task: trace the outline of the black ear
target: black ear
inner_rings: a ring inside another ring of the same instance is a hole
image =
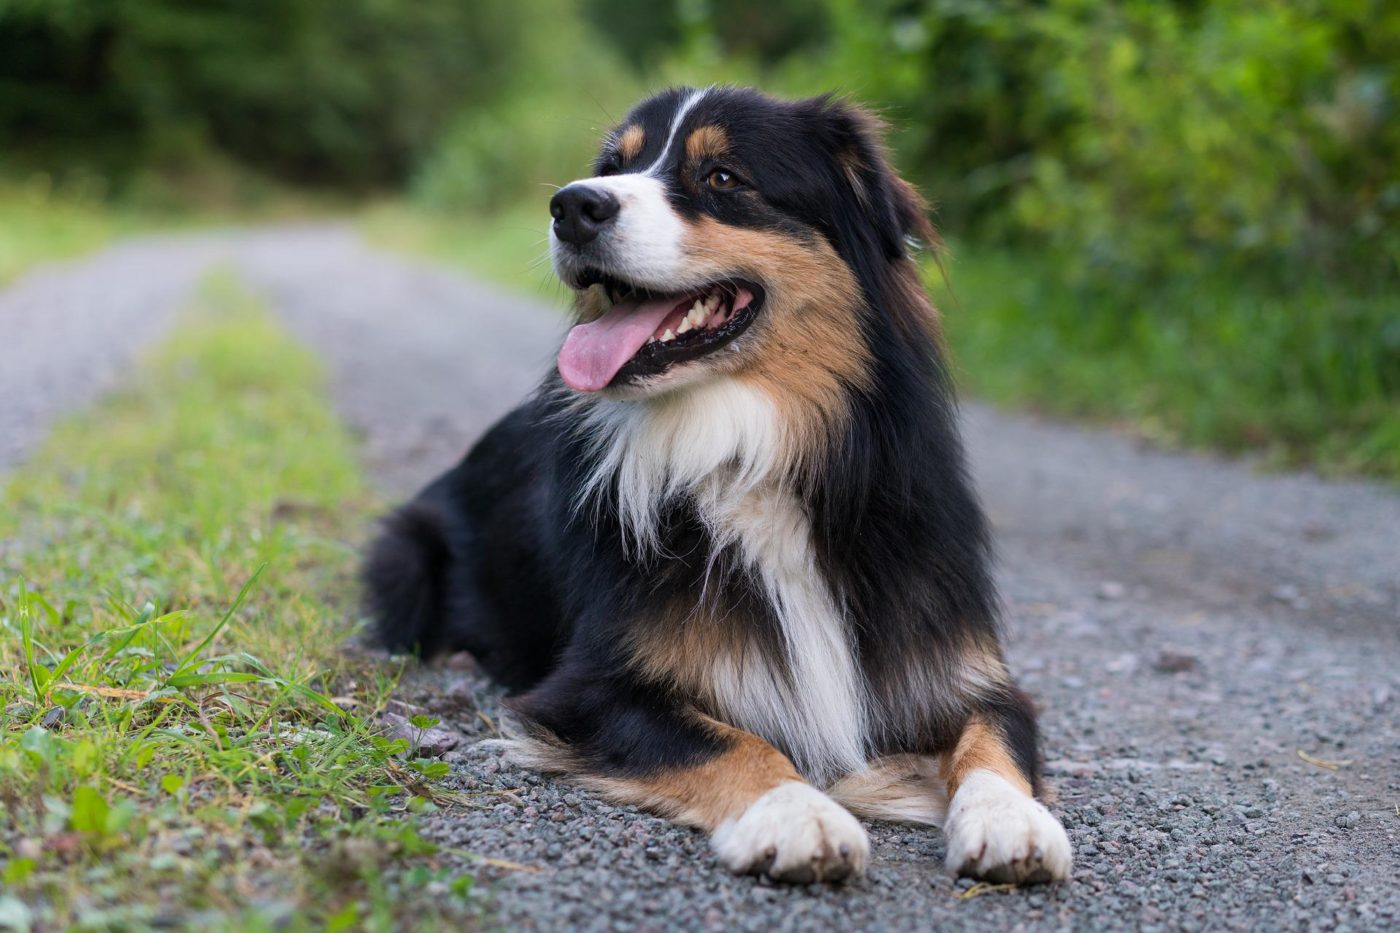
[[[937,235],[928,217],[925,203],[914,187],[897,175],[891,165],[884,142],[885,124],[874,114],[858,106],[827,95],[803,101],[823,148],[834,155],[845,186],[870,225],[878,231],[882,250],[891,260],[907,256],[910,241],[929,247],[937,246]]]

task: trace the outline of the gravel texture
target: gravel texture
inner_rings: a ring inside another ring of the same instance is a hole
[[[512,767],[474,740],[492,736],[499,698],[460,658],[410,677],[402,699],[435,712],[462,743],[441,742],[452,785],[476,796],[480,806],[428,814],[422,831],[451,849],[524,866],[479,865],[493,926],[524,930],[801,929],[1272,929],[1391,930],[1400,924],[1400,495],[1375,486],[1253,473],[1248,465],[1153,451],[1119,435],[1048,424],[968,405],[967,423],[976,474],[998,530],[1012,667],[1040,704],[1055,809],[1077,848],[1073,879],[1062,886],[982,893],[943,874],[941,835],[927,828],[872,824],[873,858],[868,878],[840,887],[784,887],[724,873],[698,834]],[[374,253],[337,228],[301,228],[242,235],[221,246],[243,279],[272,301],[301,336],[325,354],[344,416],[365,438],[367,460],[390,492],[406,492],[447,465],[542,374],[563,327],[552,309],[426,267]],[[46,286],[40,318],[63,319],[66,299],[122,310],[169,299],[191,244],[165,241],[130,247],[0,293],[0,322],[12,320],[15,295]],[[112,327],[57,328],[42,320],[30,346],[77,360],[113,361]],[[33,402],[22,411],[48,412],[82,401],[105,382]],[[106,283],[99,298],[62,282],[96,275]],[[12,376],[8,352],[0,390],[48,380]],[[152,269],[172,269],[168,290],[154,286]],[[29,439],[41,420],[23,415]],[[123,260],[144,271],[122,277]]]

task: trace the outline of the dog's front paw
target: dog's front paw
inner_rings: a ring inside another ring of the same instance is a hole
[[[723,864],[737,873],[765,874],[776,880],[790,882],[837,881],[863,873],[870,848],[866,834],[854,816],[814,787],[792,780],[770,790],[748,807],[739,817],[725,822],[715,832],[711,841]]]
[[[946,863],[948,871],[996,882],[1041,883],[1064,880],[1069,874],[1072,862],[1071,847],[1063,827],[1041,803],[1026,795],[997,774],[986,770],[975,770],[967,777],[951,801],[944,827],[948,847]]]

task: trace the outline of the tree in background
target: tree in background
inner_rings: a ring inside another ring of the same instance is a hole
[[[0,133],[10,158],[26,153],[32,162],[77,162],[117,179],[144,161],[190,145],[212,145],[260,169],[302,183],[360,188],[399,183],[435,143],[446,119],[461,108],[486,101],[514,63],[512,54],[530,23],[519,15],[522,4],[498,0],[417,0],[403,3],[367,0],[0,0]]]

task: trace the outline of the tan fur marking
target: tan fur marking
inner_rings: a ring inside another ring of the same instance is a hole
[[[639,156],[645,145],[645,132],[639,124],[630,124],[618,134],[616,145],[619,157],[625,162],[630,162]]]
[[[678,690],[707,704],[713,701],[713,689],[711,685],[711,666],[714,660],[744,643],[743,627],[747,620],[725,619],[702,605],[671,613],[668,623],[645,627],[634,636],[631,653],[634,666],[647,679]]]
[[[728,148],[728,142],[727,135],[723,128],[715,125],[706,125],[696,129],[687,137],[686,146],[686,152],[689,159],[696,161],[707,157],[716,158],[724,155]]]
[[[764,793],[785,782],[801,780],[792,763],[772,746],[752,734],[706,719],[716,734],[730,743],[730,747],[720,755],[696,767],[672,770],[652,777],[632,779],[585,777],[583,782],[596,792],[614,801],[639,806],[686,824],[711,832],[727,819],[736,818]]]
[[[763,388],[780,408],[784,422],[794,433],[787,440],[791,464],[806,463],[819,445],[838,435],[847,413],[847,389],[868,387],[872,360],[860,332],[860,317],[864,311],[859,287],[849,268],[824,239],[805,242],[786,234],[733,227],[705,217],[691,224],[685,245],[699,277],[751,277],[766,287],[766,305],[754,327],[767,333],[735,357],[732,373]]]
[[[969,721],[953,751],[943,756],[942,773],[947,786],[947,796],[950,801],[967,776],[974,770],[983,769],[996,773],[1028,796],[1032,796],[1032,788],[1011,755],[1003,738],[982,720],[975,718]]]

